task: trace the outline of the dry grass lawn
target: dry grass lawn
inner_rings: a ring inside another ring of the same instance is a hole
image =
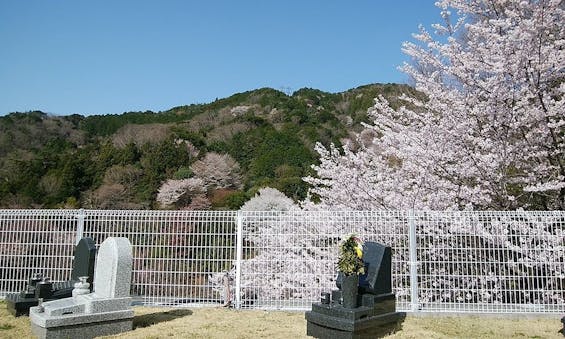
[[[247,310],[239,311],[221,308],[196,308],[192,309],[170,308],[134,307],[135,314],[133,331],[105,338],[254,338],[278,338],[291,339],[306,338],[306,323],[303,312],[294,312]],[[401,329],[385,338],[557,338],[565,338],[557,331],[562,328],[560,321],[560,316],[539,318],[509,318],[470,316],[440,317],[409,317],[402,324]],[[13,318],[6,310],[5,304],[0,301],[0,338],[12,338],[16,339],[31,338],[31,334],[28,317]]]

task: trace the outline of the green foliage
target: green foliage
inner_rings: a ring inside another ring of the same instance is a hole
[[[224,190],[220,194],[216,194],[213,198],[211,202],[213,208],[217,209],[221,209],[238,210],[250,197],[248,193],[243,191],[232,191]]]
[[[177,138],[189,141],[193,145],[198,148],[204,148],[206,145],[206,141],[204,136],[200,133],[184,129],[178,126],[172,128],[173,135]]]
[[[179,180],[184,179],[190,178],[193,174],[192,170],[188,167],[185,166],[181,166],[173,175],[173,179]]]
[[[61,117],[51,116],[39,111],[25,113],[13,113],[0,118],[0,157],[6,156],[11,152],[15,150],[36,150],[41,148],[54,139],[59,139],[64,140],[73,139],[76,144],[82,144],[83,134],[76,129],[80,119],[75,116],[65,117]]]
[[[304,172],[314,161],[313,152],[307,149],[299,138],[289,130],[279,131],[268,125],[248,132],[235,135],[232,141],[232,148],[230,152],[240,164],[244,173],[248,174],[245,183],[246,188],[270,185],[278,188],[285,193],[289,193],[296,198],[305,196],[307,185],[301,181],[294,180],[292,185],[289,185],[289,178],[281,177],[277,180],[276,170],[284,166],[294,169],[293,175],[294,179],[301,177]]]
[[[225,207],[230,210],[239,210],[243,205],[250,197],[249,195],[244,192],[239,191],[235,193],[228,196],[225,200]]]
[[[4,195],[9,194],[24,197],[38,204],[48,207],[52,207],[73,197],[78,199],[82,191],[88,189],[92,183],[94,173],[90,154],[81,149],[77,149],[73,144],[58,138],[49,142],[42,148],[38,150],[32,158],[19,160],[14,159],[10,166],[16,171],[16,175],[5,181],[1,190]],[[46,182],[51,183],[46,186]]]
[[[144,175],[140,182],[138,189],[141,199],[152,201],[162,181],[173,176],[177,169],[181,167],[189,164],[190,158],[188,153],[184,147],[175,143],[171,138],[156,145],[147,144],[142,147],[142,155],[140,159],[141,168],[143,169]]]
[[[230,145],[225,141],[214,141],[209,144],[208,145],[206,149],[210,152],[215,152],[221,154],[229,153],[231,149]]]
[[[92,115],[85,118],[80,125],[81,129],[85,131],[92,136],[108,136],[114,133],[120,128],[128,124],[168,123],[183,121],[195,115],[198,110],[194,109],[190,110],[189,114],[179,114],[179,112],[185,112],[177,108],[167,112],[157,113],[151,111],[141,112],[129,112],[119,115],[115,114],[103,115]]]

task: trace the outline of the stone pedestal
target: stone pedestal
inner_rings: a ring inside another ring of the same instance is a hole
[[[342,291],[342,303],[343,307],[348,308],[356,308],[359,304],[357,300],[358,296],[359,276],[356,274],[352,274],[354,275],[345,276],[342,282],[341,293]]]
[[[73,338],[90,339],[101,336],[116,334],[132,330],[133,326],[133,310],[127,310],[125,311],[119,311],[94,314],[85,314],[79,317],[63,315],[58,317],[51,317],[50,321],[46,322],[37,321],[37,316],[31,315],[36,321],[32,320],[31,327],[32,332],[37,338],[48,339]],[[68,321],[73,317],[72,321]]]
[[[389,332],[397,326],[398,322],[404,319],[405,313],[395,312],[395,297],[393,293],[380,295],[364,294],[359,297],[361,306],[354,308],[348,308],[344,307],[336,300],[328,304],[316,303],[312,305],[312,311],[308,311],[305,315],[307,322],[307,335],[319,338],[329,338],[333,339],[346,338],[373,338],[384,335]],[[340,293],[333,293],[333,297],[337,297]]]

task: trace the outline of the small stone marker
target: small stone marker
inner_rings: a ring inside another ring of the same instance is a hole
[[[38,338],[77,338],[86,339],[98,336],[115,334],[131,330],[133,322],[133,311],[130,306],[131,302],[130,292],[132,265],[132,249],[128,238],[117,238],[109,237],[101,245],[98,252],[96,270],[94,276],[94,293],[80,294],[85,287],[82,280],[78,285],[75,296],[68,298],[42,303],[41,307],[34,307],[30,309],[30,318],[32,325],[32,331]]]
[[[89,293],[92,289],[96,252],[96,247],[92,238],[82,238],[75,248],[74,257],[70,280],[61,282],[51,282],[49,278],[40,273],[34,274],[29,280],[27,287],[19,293],[13,293],[6,296],[7,310],[15,316],[25,315],[29,313],[29,308],[37,305],[40,297],[44,301],[53,300],[70,297],[75,283],[79,282],[79,277],[86,276],[91,287]]]
[[[343,307],[341,303],[341,290],[334,290],[331,294],[331,301],[328,301],[328,293],[323,293],[321,303],[313,303],[311,311],[305,313],[307,324],[307,335],[319,338],[374,338],[383,335],[405,317],[404,313],[396,312],[395,296],[392,292],[391,258],[392,254],[390,247],[373,242],[365,242],[363,250],[363,258],[366,274],[361,276],[359,282],[358,307],[352,308]],[[342,276],[338,276],[337,285],[341,289]]]

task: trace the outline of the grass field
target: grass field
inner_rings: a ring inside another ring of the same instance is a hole
[[[306,338],[306,323],[303,312],[294,312],[247,310],[237,311],[232,309],[216,308],[196,308],[192,309],[170,308],[134,307],[135,314],[133,331],[105,338],[240,338],[280,338],[291,339]],[[565,338],[557,332],[562,328],[559,315],[554,317],[532,318],[506,318],[482,316],[424,317],[408,316],[397,332],[390,334],[385,338],[557,338]],[[13,318],[7,311],[4,302],[0,300],[0,338],[24,339],[32,337],[28,317]]]

